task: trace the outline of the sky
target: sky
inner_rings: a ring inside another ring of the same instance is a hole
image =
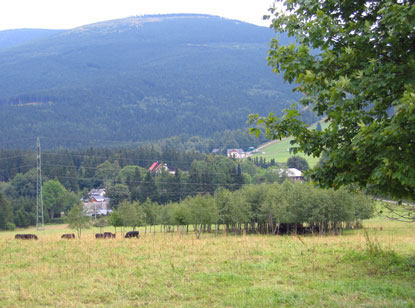
[[[273,5],[274,0],[168,0],[46,0],[0,0],[0,30],[24,28],[68,29],[96,22],[138,15],[151,14],[186,13],[196,13],[216,15],[227,18],[239,20],[263,26],[268,26],[270,22],[262,20],[262,16],[268,13],[268,9]]]

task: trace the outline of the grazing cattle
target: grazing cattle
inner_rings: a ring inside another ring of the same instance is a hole
[[[29,239],[38,240],[38,237],[36,235],[32,234],[16,234],[15,237],[15,239]]]
[[[306,230],[302,223],[280,223],[279,226],[277,233],[278,234],[282,235],[285,234],[303,234],[307,231]]]
[[[125,238],[132,238],[134,237],[139,238],[139,231],[130,231],[126,233]]]
[[[104,234],[100,233],[96,234],[95,235],[96,239],[104,238]]]
[[[71,233],[73,234],[64,234],[60,237],[63,239],[75,239],[75,234]]]
[[[106,232],[103,234],[104,238],[115,238],[116,236],[116,235],[110,232]]]

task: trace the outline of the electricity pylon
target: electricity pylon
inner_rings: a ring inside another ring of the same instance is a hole
[[[43,205],[42,182],[41,171],[41,155],[40,140],[38,136],[37,141],[37,184],[36,205],[36,226],[37,230],[44,230],[44,224]]]

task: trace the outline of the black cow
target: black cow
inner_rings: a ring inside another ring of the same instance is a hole
[[[95,234],[96,239],[104,238],[104,234],[100,233],[96,233],[98,234]]]
[[[281,235],[286,234],[292,234],[296,232],[298,234],[304,234],[305,232],[305,228],[302,223],[280,223],[279,226],[277,233]]]
[[[105,237],[103,238],[115,238],[116,236],[116,235],[110,232],[104,232],[103,236]]]
[[[75,234],[73,233],[71,234],[64,234],[60,237],[63,239],[75,239]]]
[[[29,239],[38,240],[38,237],[36,235],[32,234],[16,234],[15,237],[15,239]]]
[[[132,238],[134,237],[139,238],[139,231],[130,231],[126,233],[125,238]]]

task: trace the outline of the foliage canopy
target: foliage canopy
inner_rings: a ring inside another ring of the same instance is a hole
[[[324,131],[310,129],[298,119],[300,115],[295,106],[286,110],[282,118],[271,114],[267,117],[251,116],[251,123],[258,125],[250,130],[259,135],[259,127],[264,126],[269,137],[276,139],[293,136],[293,144],[297,144],[296,150],[309,155],[319,156],[324,152],[328,153],[326,163],[311,170],[311,178],[323,187],[339,187],[343,185],[354,184],[375,193],[387,194],[396,198],[414,198],[415,184],[415,107],[415,8],[414,1],[380,1],[292,0],[284,2],[285,10],[270,9],[273,15],[272,26],[278,33],[287,33],[296,40],[296,44],[285,46],[276,39],[272,40],[268,60],[275,73],[283,72],[285,81],[297,84],[296,90],[304,95],[300,102],[331,123]]]
[[[89,217],[85,216],[83,212],[83,207],[81,203],[76,203],[69,212],[67,218],[66,216],[66,221],[68,224],[69,228],[74,229],[76,229],[78,236],[78,238],[81,238],[82,229],[89,228],[90,226]]]

